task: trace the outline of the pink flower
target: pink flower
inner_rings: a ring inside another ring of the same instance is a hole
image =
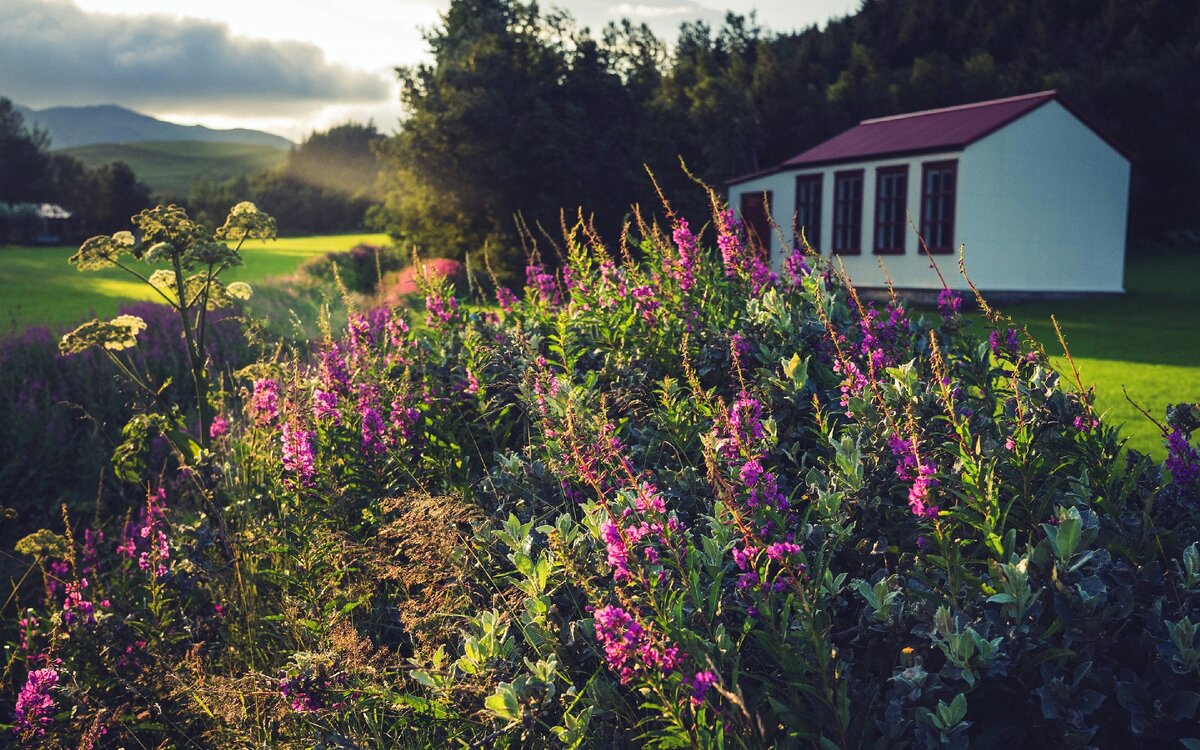
[[[216,415],[213,419],[210,425],[209,434],[210,438],[215,440],[229,433],[229,422],[221,415]]]
[[[58,672],[50,667],[31,671],[17,698],[14,715],[16,720],[14,730],[19,735],[31,735],[37,738],[44,737],[55,704],[49,692],[60,682]]]

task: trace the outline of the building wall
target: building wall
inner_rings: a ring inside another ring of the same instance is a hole
[[[828,257],[832,236],[834,172],[860,168],[864,170],[862,244],[861,255],[838,255],[856,285],[881,288],[886,281],[877,261],[882,259],[895,287],[934,290],[942,285],[920,248],[912,225],[906,229],[903,255],[875,255],[873,243],[877,168],[908,165],[908,214],[919,227],[922,165],[929,162],[958,160],[954,246],[963,245],[968,272],[980,289],[1002,291],[1122,292],[1129,177],[1129,162],[1056,102],[1050,102],[962,151],[836,165],[771,174],[731,186],[730,205],[738,209],[742,193],[770,191],[772,213],[783,234],[772,238],[772,261],[778,269],[791,246],[797,175],[822,173],[822,221],[818,248]],[[968,287],[957,271],[958,253],[934,256],[947,282],[957,289]]]
[[[970,172],[961,178],[959,210],[968,272],[980,288],[1002,290],[1122,292],[1130,173],[1129,162],[1055,100],[966,148],[964,161]]]

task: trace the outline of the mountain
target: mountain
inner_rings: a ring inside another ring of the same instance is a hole
[[[53,149],[60,149],[97,144],[128,143],[146,141],[201,141],[266,146],[286,151],[294,145],[290,140],[270,133],[248,129],[217,130],[202,126],[186,126],[167,122],[115,105],[95,105],[91,106],[55,107],[39,110],[16,106],[28,125],[35,125],[48,131]]]
[[[129,165],[141,180],[161,196],[186,197],[193,183],[202,178],[214,182],[220,182],[237,175],[248,175],[281,166],[287,159],[287,152],[272,145],[191,141],[145,141],[147,142],[94,144],[61,149],[61,153],[77,158],[88,167],[93,168],[115,161],[122,161]]]

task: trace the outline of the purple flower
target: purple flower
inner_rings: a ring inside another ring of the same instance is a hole
[[[254,382],[250,406],[251,413],[256,422],[260,424],[267,424],[275,421],[279,414],[278,391],[278,385],[273,379],[261,378]]]
[[[946,288],[939,293],[937,305],[940,314],[946,322],[950,322],[953,318],[959,314],[962,304],[962,297],[959,292]]]
[[[344,392],[348,389],[350,381],[350,375],[340,348],[337,343],[333,343],[321,353],[321,382],[323,389],[333,392]]]
[[[557,306],[561,304],[561,294],[555,275],[546,272],[543,266],[537,263],[530,263],[526,269],[526,286],[536,291],[541,299],[552,306]]]
[[[606,660],[611,668],[617,673],[621,683],[626,684],[638,673],[654,673],[665,674],[678,668],[682,661],[677,647],[673,645],[661,646],[655,643],[644,628],[624,609],[610,605],[596,610],[593,614],[597,641],[604,651]]]
[[[511,311],[514,306],[518,303],[518,297],[507,287],[501,286],[496,289],[496,294],[497,302],[504,311]]]
[[[672,276],[678,281],[681,291],[686,293],[694,286],[695,278],[696,252],[697,248],[695,236],[691,232],[686,219],[681,219],[673,231],[673,237],[678,253],[678,259],[672,270]]]
[[[1014,329],[1006,329],[1003,338],[998,330],[993,330],[989,335],[989,345],[994,355],[1000,356],[1004,354],[1013,355],[1017,354],[1019,350],[1019,341],[1018,332]]]
[[[438,291],[432,291],[426,297],[427,323],[430,327],[438,329],[447,324],[452,320],[458,308],[458,301],[452,296],[443,298]]]
[[[283,447],[282,458],[282,463],[284,470],[298,475],[300,486],[311,487],[316,473],[314,448],[315,438],[315,433],[289,422],[284,424],[281,437]]]
[[[49,691],[58,684],[59,678],[58,672],[50,667],[31,671],[17,698],[14,715],[16,720],[14,730],[19,735],[31,735],[37,738],[44,737],[54,706],[54,702]]]
[[[630,294],[633,299],[638,310],[646,322],[653,323],[655,319],[654,313],[661,307],[661,302],[657,299],[654,287],[647,285],[642,285],[632,289]]]
[[[341,412],[338,409],[339,398],[336,392],[321,390],[319,387],[314,389],[313,396],[313,409],[314,415],[318,420],[331,419],[335,425],[340,426],[342,422]]]
[[[213,419],[210,425],[209,434],[210,438],[215,440],[229,433],[230,426],[228,422],[223,415],[216,415]]]
[[[743,484],[748,487],[752,487],[757,484],[764,471],[760,462],[756,459],[752,459],[744,464],[740,470],[739,476]]]
[[[602,538],[606,545],[608,563],[613,570],[613,579],[619,582],[630,580],[631,574],[628,565],[628,550],[617,525],[611,521],[605,521],[600,528]]]
[[[1168,455],[1165,465],[1177,485],[1185,486],[1197,484],[1200,480],[1200,452],[1189,443],[1187,435],[1179,427],[1175,427],[1167,438]]]
[[[690,681],[692,690],[690,700],[693,705],[701,705],[704,701],[706,695],[710,688],[718,682],[718,677],[714,672],[707,670],[696,673]]]
[[[799,288],[802,284],[802,280],[812,273],[806,261],[804,254],[801,250],[795,249],[787,258],[784,265],[786,277],[793,288]]]

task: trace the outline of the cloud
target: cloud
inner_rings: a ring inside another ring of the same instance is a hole
[[[319,102],[376,102],[390,98],[392,86],[386,77],[328,62],[320,48],[308,43],[263,40],[234,35],[224,23],[154,15],[124,16],[85,12],[70,0],[3,0],[0,4],[0,95],[31,106],[114,102],[150,110],[169,110],[185,102],[190,106],[211,105],[229,113],[262,114],[304,110]]]

